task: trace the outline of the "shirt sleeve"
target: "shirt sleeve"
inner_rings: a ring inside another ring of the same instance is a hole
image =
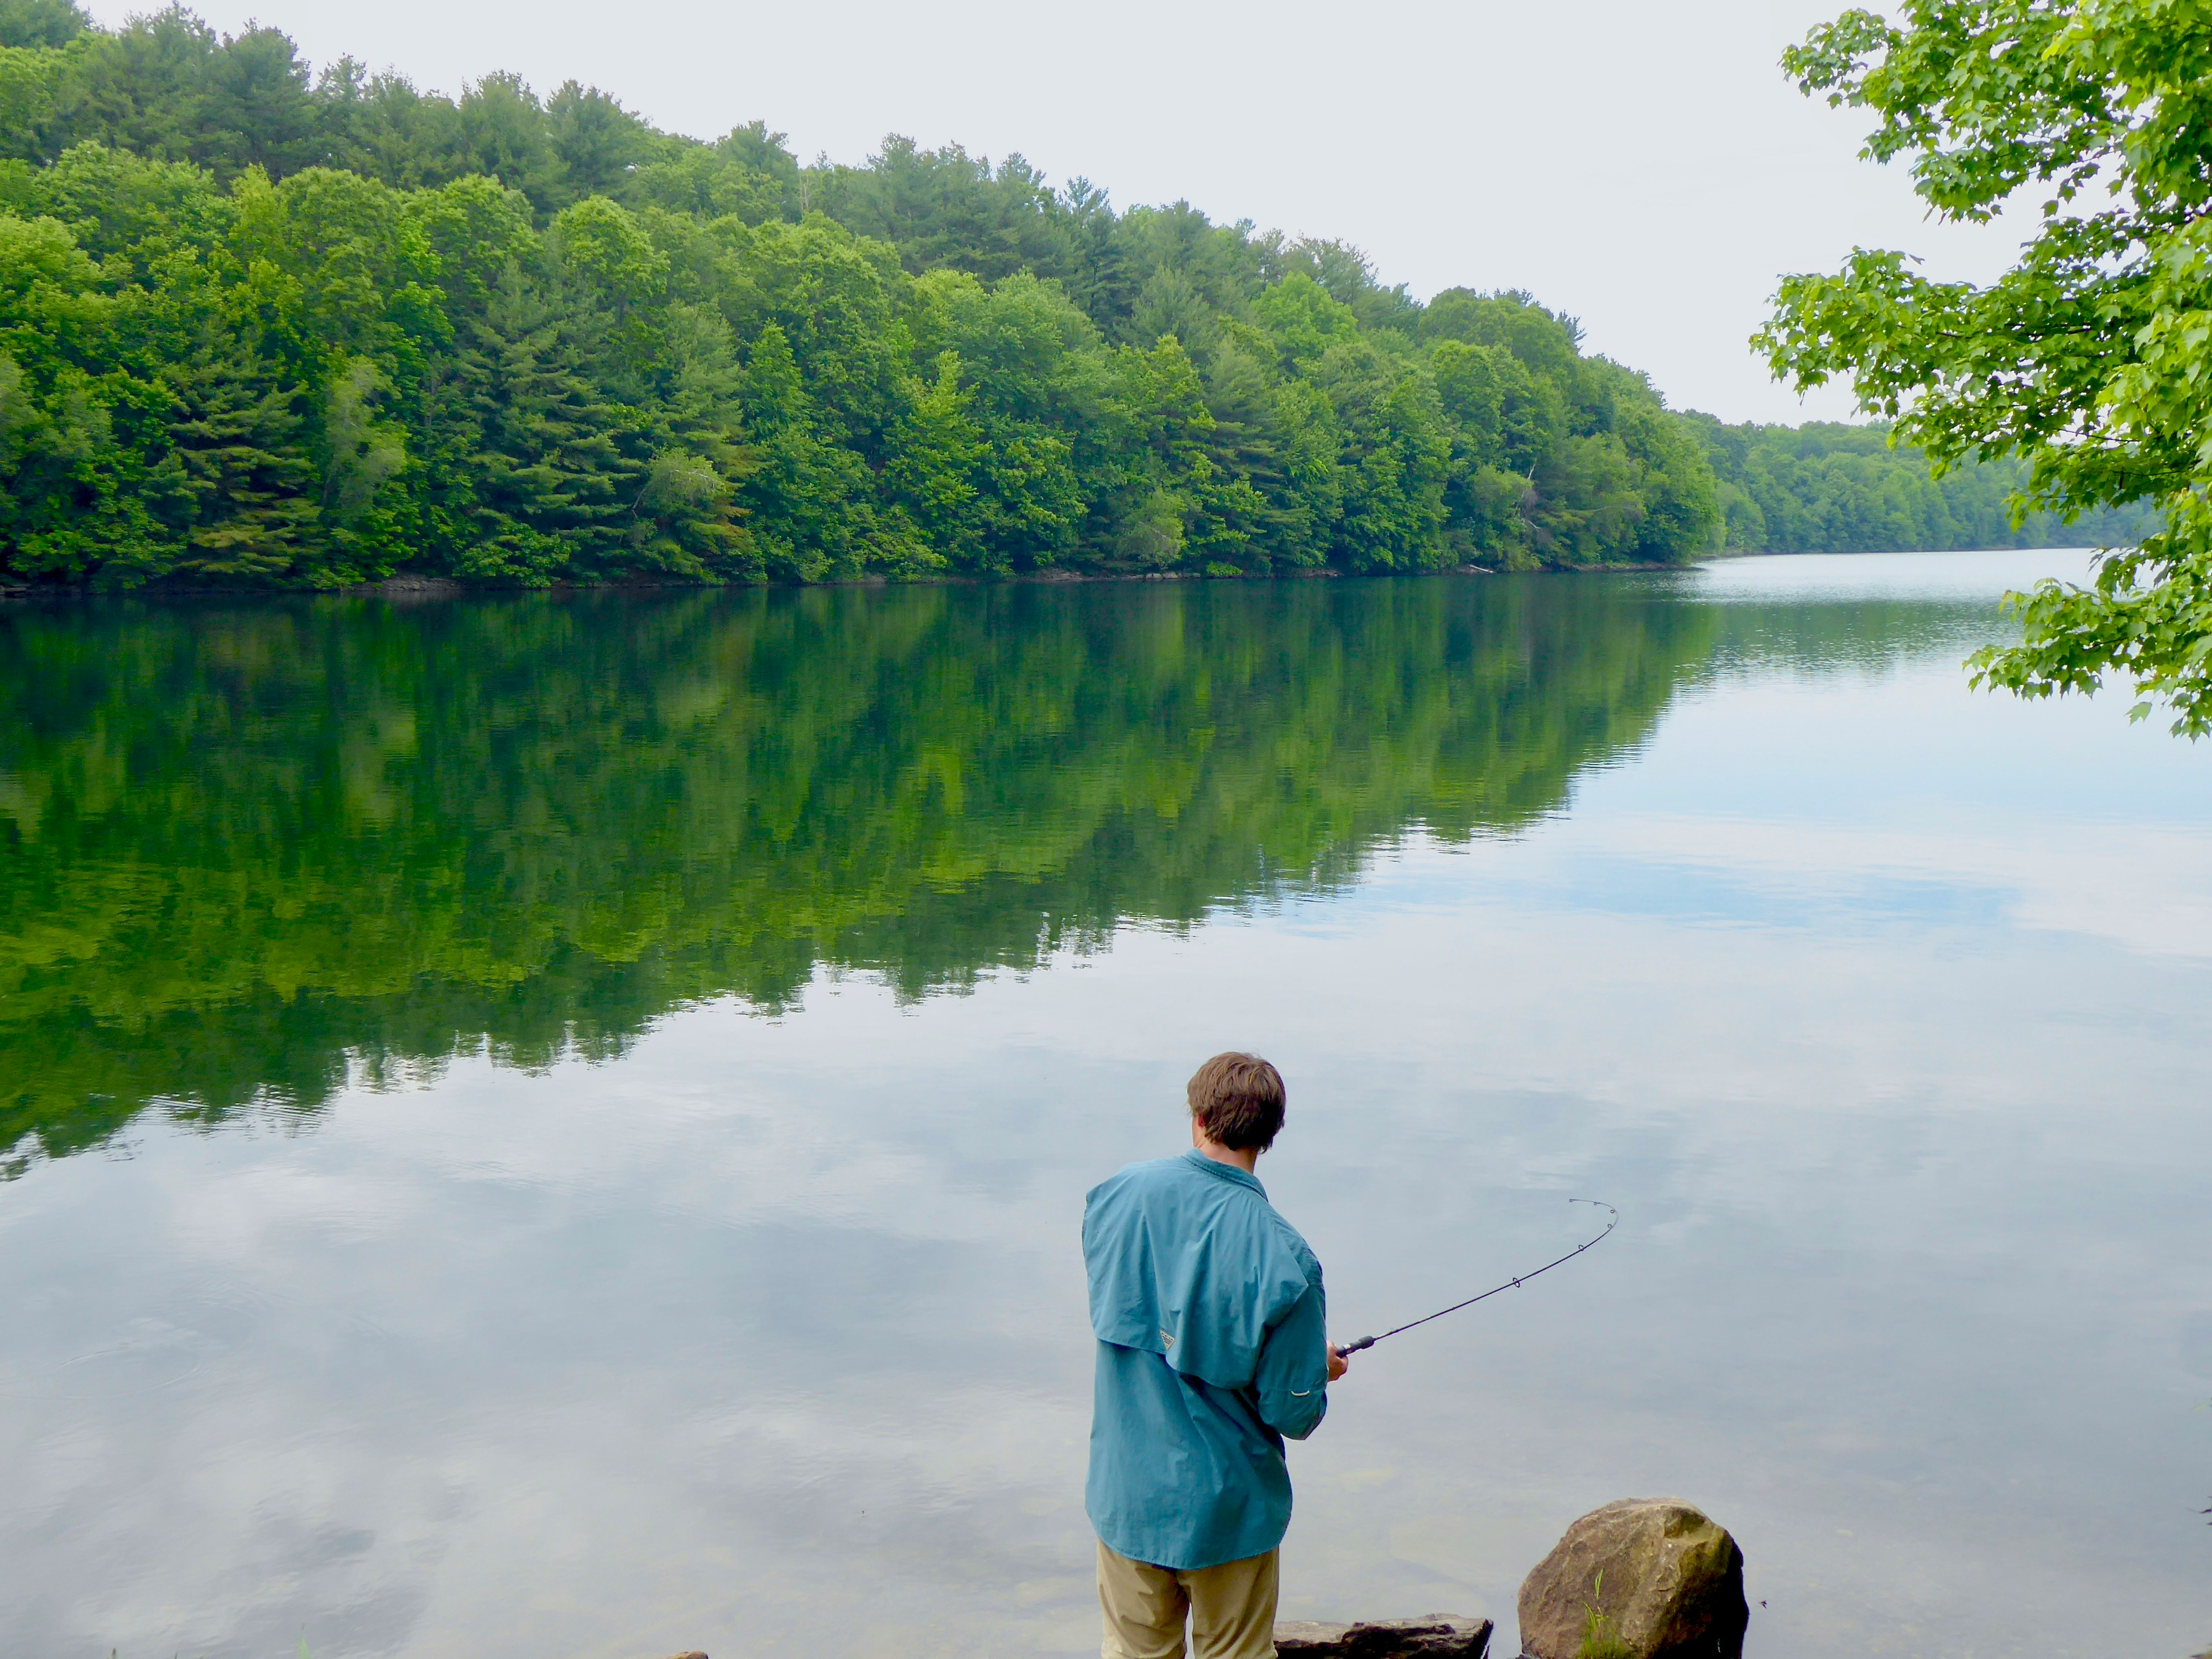
[[[1320,1284],[1311,1284],[1266,1336],[1253,1383],[1259,1414],[1264,1422],[1287,1438],[1303,1440],[1319,1425],[1327,1410],[1328,1352],[1324,1295]]]

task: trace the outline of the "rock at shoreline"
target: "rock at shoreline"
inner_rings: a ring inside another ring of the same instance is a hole
[[[1279,1622],[1273,1630],[1279,1659],[1396,1659],[1396,1656],[1420,1656],[1426,1659],[1484,1659],[1493,1629],[1490,1620],[1431,1613],[1414,1619],[1346,1625],[1297,1621]]]
[[[1576,1659],[1586,1644],[1616,1659],[1740,1659],[1748,1619],[1741,1553],[1729,1533],[1692,1505],[1674,1499],[1628,1499],[1606,1505],[1578,1519],[1523,1583],[1517,1602],[1522,1652],[1537,1659]]]

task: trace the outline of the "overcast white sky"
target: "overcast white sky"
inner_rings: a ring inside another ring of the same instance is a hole
[[[374,8],[318,0],[208,0],[198,9],[217,27],[235,31],[252,15],[289,31],[317,64],[346,52],[448,93],[489,70],[510,69],[546,93],[570,76],[603,88],[665,128],[709,137],[758,116],[805,158],[861,161],[889,131],[998,157],[1018,149],[1055,179],[1087,175],[1122,206],[1187,198],[1215,217],[1352,240],[1422,297],[1446,286],[1521,287],[1583,321],[1590,348],[1650,372],[1672,404],[1739,419],[1848,418],[1849,397],[1827,392],[1804,402],[1771,381],[1745,346],[1780,272],[1833,266],[1856,242],[1925,255],[1931,273],[1984,279],[2003,267],[2023,231],[1939,227],[1925,221],[1904,173],[1855,159],[1868,120],[1802,98],[1775,67],[1781,49],[1845,0],[1394,0],[1358,8],[1303,1],[1138,0],[1085,7],[986,0],[836,2],[385,0]],[[102,22],[144,7],[94,0]]]

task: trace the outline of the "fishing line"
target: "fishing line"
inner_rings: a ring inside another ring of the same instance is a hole
[[[1376,1335],[1366,1336],[1335,1349],[1338,1355],[1346,1356],[1371,1347],[1381,1340],[1462,1310],[1510,1289],[1517,1288],[1533,1278],[1576,1257],[1603,1240],[1618,1224],[1618,1212],[1604,1201],[1571,1198],[1569,1203],[1583,1203],[1607,1210],[1609,1219],[1604,1230],[1559,1258],[1470,1298]]]

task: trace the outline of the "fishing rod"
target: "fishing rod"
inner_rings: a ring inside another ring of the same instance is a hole
[[[1462,1310],[1509,1289],[1518,1288],[1529,1279],[1576,1257],[1603,1240],[1618,1224],[1618,1212],[1604,1201],[1571,1198],[1570,1203],[1584,1203],[1607,1210],[1609,1219],[1604,1230],[1559,1258],[1470,1298],[1376,1335],[1366,1336],[1334,1349],[1340,1358],[1372,1347],[1381,1340]]]

